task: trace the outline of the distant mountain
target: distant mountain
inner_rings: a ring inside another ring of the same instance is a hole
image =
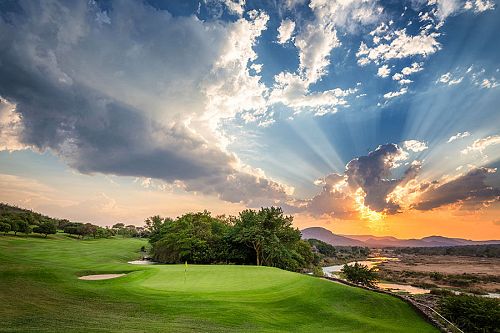
[[[321,227],[312,227],[302,230],[302,237],[305,239],[315,238],[335,246],[365,246],[377,248],[378,247],[430,247],[451,246],[474,245],[500,244],[500,240],[475,241],[459,238],[452,238],[441,236],[430,236],[419,239],[399,239],[395,237],[389,236],[357,235],[337,235],[332,233],[331,231]]]
[[[302,239],[317,239],[332,245],[337,246],[367,246],[361,241],[342,236],[333,234],[331,231],[321,227],[313,227],[307,228],[302,230]]]

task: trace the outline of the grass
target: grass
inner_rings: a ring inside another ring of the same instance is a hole
[[[438,332],[435,328],[426,322],[405,303],[393,297],[342,285],[313,277],[267,267],[212,265],[189,265],[186,275],[184,265],[166,265],[144,266],[130,265],[125,262],[138,258],[140,246],[147,244],[144,240],[128,239],[77,240],[58,234],[47,238],[0,236],[0,332],[235,332]],[[94,281],[77,280],[79,275],[129,272],[126,276],[110,280]]]

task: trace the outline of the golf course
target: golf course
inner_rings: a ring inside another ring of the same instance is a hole
[[[1,332],[383,332],[438,332],[407,304],[394,297],[340,284],[314,277],[269,267],[226,265],[133,265],[126,262],[140,258],[140,248],[148,244],[145,239],[115,237],[107,239],[78,240],[60,232],[46,238],[35,236],[0,236],[0,305]],[[123,274],[127,274],[113,279],[93,281],[79,280],[81,276],[95,274]]]

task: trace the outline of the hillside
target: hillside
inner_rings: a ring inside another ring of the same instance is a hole
[[[0,289],[2,327],[11,332],[267,332],[400,332],[403,326],[406,332],[438,332],[404,302],[394,297],[334,283],[322,279],[269,267],[226,265],[188,265],[187,270],[184,265],[151,265],[147,266],[129,265],[126,261],[139,258],[139,248],[147,243],[143,240],[130,238],[87,240],[76,240],[60,234],[47,238],[0,236],[0,284],[10,287]],[[82,274],[128,273],[117,279],[98,281],[85,281],[76,279]]]
[[[321,227],[312,227],[301,230],[303,239],[317,239],[329,244],[336,246],[366,246],[366,244],[362,241],[357,240],[342,236],[334,234],[331,231]]]

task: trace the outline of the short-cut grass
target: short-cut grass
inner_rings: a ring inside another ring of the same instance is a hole
[[[141,266],[127,264],[128,260],[138,259],[140,247],[147,241],[138,239],[116,239],[78,240],[59,234],[47,238],[0,236],[0,332],[260,332],[439,332],[408,305],[395,297],[337,284],[326,280],[267,267],[224,265],[188,265],[186,274],[184,265],[163,265]],[[85,281],[77,279],[82,274],[129,273],[116,279],[96,281]]]

